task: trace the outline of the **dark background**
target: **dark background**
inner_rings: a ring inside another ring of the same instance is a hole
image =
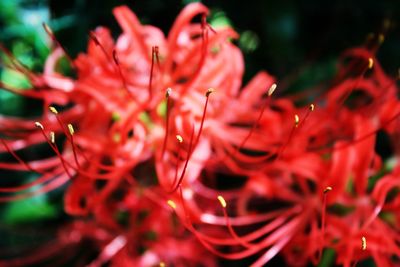
[[[325,68],[329,68],[331,63],[347,48],[363,44],[369,33],[379,32],[385,20],[389,20],[392,26],[378,55],[388,72],[395,73],[399,66],[400,52],[399,46],[400,38],[397,20],[400,16],[400,1],[378,1],[374,0],[358,1],[320,1],[316,0],[302,1],[289,0],[275,1],[258,0],[236,1],[216,0],[218,1],[201,1],[211,9],[211,20],[222,17],[226,17],[235,29],[244,36],[238,43],[245,52],[246,70],[246,80],[261,69],[265,69],[275,75],[280,79],[285,78],[297,70],[304,69],[306,65],[316,69],[313,75],[324,75]],[[59,35],[67,47],[75,52],[84,49],[88,31],[99,25],[111,27],[114,33],[118,33],[119,29],[111,13],[112,8],[117,5],[124,4],[129,5],[144,23],[150,23],[161,28],[167,33],[176,16],[186,3],[191,1],[184,0],[108,1],[104,0],[100,1],[58,1],[50,1],[51,10],[54,17],[61,17],[71,13],[79,16],[79,20]]]

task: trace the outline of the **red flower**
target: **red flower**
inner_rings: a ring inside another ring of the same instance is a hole
[[[48,59],[43,74],[32,73],[9,55],[12,67],[30,78],[33,87],[25,91],[2,84],[6,90],[43,101],[43,114],[34,120],[0,117],[3,151],[12,154],[16,161],[0,163],[2,169],[36,172],[41,176],[28,184],[0,188],[0,201],[10,201],[48,192],[70,182],[65,194],[65,211],[78,219],[61,229],[53,252],[46,254],[47,244],[36,257],[18,260],[19,264],[38,262],[49,256],[59,255],[67,246],[72,255],[77,244],[90,239],[98,256],[88,264],[93,267],[109,262],[115,266],[150,266],[164,263],[180,266],[195,265],[214,266],[217,262],[205,249],[218,256],[234,260],[256,255],[257,259],[252,266],[263,266],[280,252],[291,266],[319,262],[323,248],[335,248],[338,264],[348,265],[371,256],[380,266],[389,266],[392,256],[399,257],[399,219],[396,213],[400,199],[397,193],[390,199],[392,190],[398,186],[398,166],[375,181],[370,177],[382,170],[384,162],[375,150],[377,131],[384,131],[397,146],[399,106],[395,82],[382,71],[372,51],[362,48],[348,50],[332,87],[312,104],[298,108],[295,100],[310,101],[291,97],[274,99],[275,79],[262,71],[241,90],[241,82],[244,68],[242,54],[229,40],[238,36],[232,29],[214,29],[206,23],[207,8],[198,3],[187,6],[177,18],[167,38],[158,28],[142,24],[127,7],[118,7],[113,11],[123,32],[115,42],[106,28],[99,28],[91,33],[87,51],[70,62],[78,78],[67,77],[56,72],[58,62],[66,52],[46,25],[45,29],[55,42],[56,47]],[[54,152],[52,157],[24,161],[18,152],[32,149],[44,143]],[[201,16],[201,23],[191,23],[195,16]],[[380,218],[386,213],[391,219]],[[63,146],[60,136],[66,136]]]

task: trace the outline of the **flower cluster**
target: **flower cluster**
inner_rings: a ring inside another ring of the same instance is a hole
[[[72,60],[48,26],[43,26],[55,45],[42,73],[34,73],[19,62],[2,46],[2,50],[9,58],[9,67],[25,75],[32,87],[24,90],[1,83],[2,88],[13,93],[40,100],[44,107],[40,116],[32,119],[0,116],[0,151],[12,155],[12,160],[0,162],[1,169],[38,173],[37,178],[25,184],[0,188],[0,201],[5,202],[31,197],[65,186],[64,210],[75,219],[62,227],[50,250],[47,245],[30,255],[1,262],[10,266],[24,265],[60,257],[61,253],[74,256],[74,248],[89,240],[97,252],[95,257],[91,256],[87,266],[95,267],[110,262],[111,266],[217,266],[219,257],[233,260],[256,256],[252,266],[263,266],[280,252],[288,265],[318,264],[325,249],[335,249],[337,264],[348,266],[371,257],[378,266],[391,266],[400,259],[400,217],[397,211],[400,207],[400,167],[396,159],[399,151],[400,104],[395,80],[384,73],[375,56],[376,47],[371,45],[348,50],[340,61],[337,76],[327,88],[314,95],[275,97],[274,91],[280,89],[273,76],[261,71],[245,87],[241,85],[244,67],[242,54],[232,41],[238,36],[231,28],[213,28],[205,21],[209,10],[201,4],[195,3],[187,6],[178,16],[167,37],[156,27],[141,24],[135,15],[125,6],[114,8],[114,14],[123,32],[115,42],[108,29],[99,27],[90,34],[87,52]],[[36,149],[44,144],[53,152],[36,159],[25,159],[21,153]],[[381,134],[391,142],[390,156],[378,154],[376,146]],[[68,60],[77,77],[68,77],[58,72],[58,64],[65,56]]]

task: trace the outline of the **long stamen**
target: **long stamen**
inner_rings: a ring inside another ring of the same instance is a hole
[[[75,144],[74,146],[74,135],[75,131],[72,124],[68,124],[68,126],[70,137],[71,142],[72,146],[72,149],[75,161],[76,164],[78,169],[80,168],[80,164],[78,160]]]
[[[194,234],[204,247],[212,253],[218,256],[229,259],[237,259],[242,258],[243,254],[248,256],[267,246],[271,242],[273,238],[277,238],[277,233],[270,237],[265,240],[261,246],[256,246],[252,247],[238,253],[226,253],[220,252],[210,244],[221,245],[236,245],[241,244],[235,239],[229,242],[228,239],[224,239],[209,237],[196,230],[191,219],[191,217],[186,207],[186,206],[181,187],[180,188],[180,198],[182,206],[183,213],[183,217],[182,221],[184,225],[190,232]],[[177,206],[173,200],[168,200],[167,203],[172,209],[179,216],[178,212],[176,212]],[[226,202],[220,200],[221,198],[219,199],[222,206],[226,205]],[[258,237],[251,237],[252,239],[256,239]],[[278,235],[282,235],[280,232]]]
[[[49,109],[55,116],[56,114],[56,118],[64,134],[70,142],[73,149],[74,157],[76,161],[79,151],[79,155],[83,157],[86,162],[90,162],[90,160],[86,154],[76,145],[74,139],[71,135],[71,130],[73,130],[73,132],[75,132],[72,126],[72,128],[71,127],[72,125],[68,127],[68,129],[63,125],[65,125],[61,118],[61,117],[57,115],[59,114],[56,108],[50,105]],[[95,162],[91,163],[96,165],[100,168],[109,171],[115,169],[112,167],[106,166],[102,164],[99,164]],[[83,173],[82,170],[76,170],[87,176],[88,174]],[[79,162],[77,165],[79,169]],[[70,165],[69,166],[73,168],[75,168]]]
[[[277,158],[276,156],[275,160],[278,160],[283,154],[286,148],[292,139],[293,136],[295,131],[298,127],[300,122],[300,119],[298,115],[296,113],[294,116],[294,123],[287,140],[280,148],[277,153]]]
[[[207,22],[207,18],[206,14],[203,14],[201,20],[201,25],[202,29],[209,29],[215,34],[217,33],[215,29],[209,24]]]
[[[54,107],[53,106],[49,106],[49,110],[55,115],[57,121],[61,128],[61,129],[66,137],[68,138],[66,139],[71,139],[67,137],[70,135],[68,134],[69,130],[66,129],[64,125],[65,125],[61,118],[60,118],[58,110]]]
[[[31,81],[35,81],[35,75],[29,70],[27,66],[26,66],[21,62],[4,46],[0,43],[0,50],[4,53],[5,53],[7,57],[10,61],[12,66],[8,65],[7,66],[7,67],[17,71],[27,76]]]
[[[117,69],[118,72],[123,85],[123,87],[128,94],[131,98],[134,98],[132,93],[129,91],[125,77],[123,74],[120,64],[119,59],[117,53],[115,49],[113,49],[112,56],[113,56],[113,60]]]
[[[106,57],[107,57],[108,61],[111,61],[111,59],[109,55],[102,44],[100,42],[96,36],[94,32],[90,31],[89,33],[89,37],[95,42],[96,46],[100,47],[100,48]]]
[[[34,172],[42,174],[43,172],[36,170],[30,166],[31,165],[27,162],[26,162],[19,157],[8,145],[1,137],[0,140],[7,151],[9,153],[21,164],[25,166],[28,170]]]
[[[202,40],[201,47],[201,53],[199,62],[196,69],[190,79],[180,93],[181,97],[185,95],[187,91],[198,76],[198,75],[203,67],[206,60],[209,43],[208,38],[208,29],[212,29],[215,32],[211,27],[210,25],[209,27],[206,19],[208,14],[203,14],[201,20],[201,36]]]
[[[151,102],[152,98],[152,93],[153,95],[152,88],[153,75],[154,69],[154,61],[156,56],[155,47],[154,45],[152,48],[151,58],[152,56],[151,64],[149,80],[148,88],[148,92],[149,96],[148,101]]]
[[[79,170],[80,166],[77,155],[77,149],[74,140],[73,136],[75,132],[74,128],[73,128],[72,124],[69,124],[67,125],[68,131],[65,129],[64,124],[62,120],[59,115],[58,111],[55,107],[51,106],[49,106],[49,110],[54,114],[57,120],[57,121],[65,135],[71,144],[75,162]]]
[[[197,135],[196,140],[197,141],[193,142],[194,132],[194,128],[193,126],[189,147],[188,154],[183,170],[178,183],[170,193],[172,193],[176,191],[180,185],[182,181],[185,174],[188,163],[197,144],[198,144],[203,128],[208,105],[209,97],[215,90],[213,88],[209,88],[205,94],[206,98],[205,106],[204,107],[201,121],[199,131]]]
[[[305,122],[313,111],[315,110],[315,106],[314,104],[310,104],[308,109],[307,110],[307,111],[302,121],[300,121],[298,126],[299,126],[300,129],[303,126]]]
[[[393,115],[393,116],[384,122],[374,130],[356,139],[355,139],[348,143],[334,148],[335,151],[341,150],[354,145],[357,143],[361,142],[366,139],[377,133],[380,129],[384,128],[390,124],[394,121],[399,117],[400,117],[400,109],[398,112]],[[320,147],[318,148],[313,149],[310,151],[320,151],[318,152],[323,153],[326,151],[330,151],[331,147]]]
[[[185,226],[186,226],[188,230],[192,232],[198,239],[208,250],[216,255],[221,256],[225,255],[224,254],[219,252],[215,249],[209,244],[210,240],[208,239],[202,234],[195,229],[192,222],[191,217],[186,207],[185,201],[183,195],[182,188],[183,187],[179,186],[180,192],[180,198],[183,210],[184,216],[186,220]],[[222,197],[219,197],[218,199],[223,207],[226,207],[226,203]],[[168,202],[169,205],[175,210],[176,210],[176,204],[174,209],[174,202]]]
[[[187,158],[184,165],[181,175],[177,184],[169,193],[174,193],[180,187],[186,172],[188,164],[189,161],[192,153],[193,144],[194,132],[194,125],[192,129],[191,137],[187,154]]]
[[[209,100],[209,96],[214,92],[215,92],[214,88],[209,88],[206,93],[205,95],[206,97],[206,101],[204,107],[202,116],[199,130],[198,134],[196,138],[196,140],[194,144],[194,146],[195,148],[198,143],[203,129],[206,113],[207,113],[207,109]]]
[[[237,153],[241,150],[242,150],[246,143],[250,138],[255,130],[259,124],[262,118],[266,108],[269,106],[270,100],[272,95],[276,89],[277,86],[274,82],[268,90],[267,98],[261,110],[257,119],[253,125],[251,129],[247,135],[242,141],[235,151],[233,157],[235,158]]]
[[[340,101],[338,105],[339,109],[338,107],[337,114],[343,106],[345,102],[351,94],[358,86],[358,85],[368,70],[373,68],[374,62],[372,58],[369,58],[368,61],[368,65],[364,68],[354,85],[344,96]]]
[[[367,249],[367,241],[365,236],[362,236],[361,239],[361,250],[364,251]],[[356,260],[352,266],[352,267],[356,267],[357,263],[358,265],[358,260]]]
[[[128,89],[126,80],[122,72],[122,71],[118,57],[117,53],[115,49],[113,49],[112,54],[112,59],[109,54],[101,43],[96,36],[94,32],[90,31],[89,34],[90,38],[95,42],[96,46],[100,47],[100,48],[107,59],[107,60],[111,62],[111,61],[114,62],[114,66],[119,75],[124,89],[128,94],[132,99],[133,97],[132,93]]]
[[[331,191],[332,189],[333,188],[329,186],[324,189],[323,194],[322,210],[321,215],[321,242],[318,253],[318,261],[320,261],[322,254],[322,250],[324,246],[325,233],[326,215],[327,197],[327,193]]]
[[[219,201],[222,207],[224,216],[226,221],[226,224],[231,235],[235,240],[243,246],[247,248],[251,248],[253,246],[244,240],[239,236],[237,234],[233,228],[226,210],[227,204],[224,198],[220,195],[217,198]]]
[[[176,138],[178,142],[177,160],[176,163],[175,173],[174,180],[172,184],[172,188],[175,188],[178,177],[179,166],[179,162],[181,155],[183,139],[180,135],[176,135]]]
[[[160,69],[161,67],[159,55],[159,47],[157,46],[155,46],[154,49],[155,56],[157,63],[158,68]]]
[[[206,53],[208,42],[208,33],[207,28],[208,30],[207,24],[208,26],[206,19],[206,15],[204,14],[203,13],[201,21],[202,35],[202,49],[203,53]]]
[[[169,128],[169,121],[171,104],[170,97],[172,90],[171,88],[167,88],[166,93],[166,118],[165,133],[162,150],[161,157],[161,159],[163,159],[165,152],[167,143]]]
[[[61,48],[63,52],[70,64],[73,68],[76,68],[75,64],[72,58],[67,52],[65,48],[58,40],[55,36],[55,35],[51,29],[47,24],[43,22],[42,25],[44,29],[49,36],[56,45]]]
[[[49,106],[49,108],[50,112],[51,112],[55,115],[56,119],[62,130],[65,135],[68,136],[68,131],[65,129],[64,124],[60,117],[58,116],[59,114],[58,110],[54,107],[53,106]]]
[[[67,174],[71,179],[73,178],[68,169],[66,165],[65,160],[61,154],[56,144],[51,142],[53,141],[49,139],[44,130],[44,129],[43,125],[39,122],[35,122],[35,126],[40,130],[43,136],[46,141],[57,155],[59,158],[61,162],[63,167]],[[49,138],[53,139],[54,134]]]
[[[179,192],[180,198],[182,205],[185,217],[189,226],[190,225],[192,226],[191,216],[190,216],[188,211],[187,210],[186,205],[184,200],[182,187],[183,186],[179,185]]]
[[[75,158],[76,160],[79,151],[79,155],[83,157],[86,162],[90,162],[91,161],[85,153],[75,144],[74,139],[71,135],[71,129],[74,134],[75,131],[72,126],[72,125],[68,127],[68,131],[64,126],[64,123],[60,117],[58,116],[58,112],[56,108],[55,108],[51,106],[49,108],[52,113],[56,115],[56,118],[64,134],[67,138],[71,144],[73,148],[73,154],[75,149],[74,159]],[[100,168],[107,171],[115,169],[112,167],[106,166],[102,164],[99,164],[95,162],[92,162],[92,164],[96,165]],[[76,170],[81,172],[82,174],[86,175],[88,174],[83,173],[82,170]],[[72,168],[75,168],[71,165],[68,165]],[[79,166],[79,162],[77,165]]]

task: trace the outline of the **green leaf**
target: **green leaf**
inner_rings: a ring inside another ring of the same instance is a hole
[[[323,251],[323,254],[321,260],[318,265],[318,267],[325,267],[334,266],[334,263],[336,255],[335,250],[328,248]]]
[[[154,125],[149,114],[146,112],[141,112],[139,115],[139,120],[146,125],[149,129],[153,128]]]
[[[182,3],[185,5],[189,5],[187,4],[198,2],[202,2],[199,0],[182,0]]]
[[[158,105],[157,110],[157,114],[160,116],[165,118],[166,117],[167,109],[167,102],[168,101],[164,100]]]
[[[58,216],[58,209],[48,201],[47,195],[43,194],[34,197],[12,202],[8,205],[3,213],[2,219],[4,223],[11,225],[25,223],[30,223],[45,220],[52,219]]]
[[[25,101],[23,97],[0,89],[0,113],[3,114],[16,116],[22,114]],[[16,88],[25,88],[29,86],[29,82],[25,76],[15,71],[9,69],[5,69],[1,74],[1,81],[10,86]]]
[[[210,25],[215,28],[228,27],[232,26],[232,24],[231,22],[224,12],[220,10],[213,10],[210,20]]]
[[[255,33],[251,31],[244,31],[241,35],[239,41],[239,45],[242,51],[246,52],[251,52],[255,50],[256,50],[259,45],[259,39],[256,33]]]

